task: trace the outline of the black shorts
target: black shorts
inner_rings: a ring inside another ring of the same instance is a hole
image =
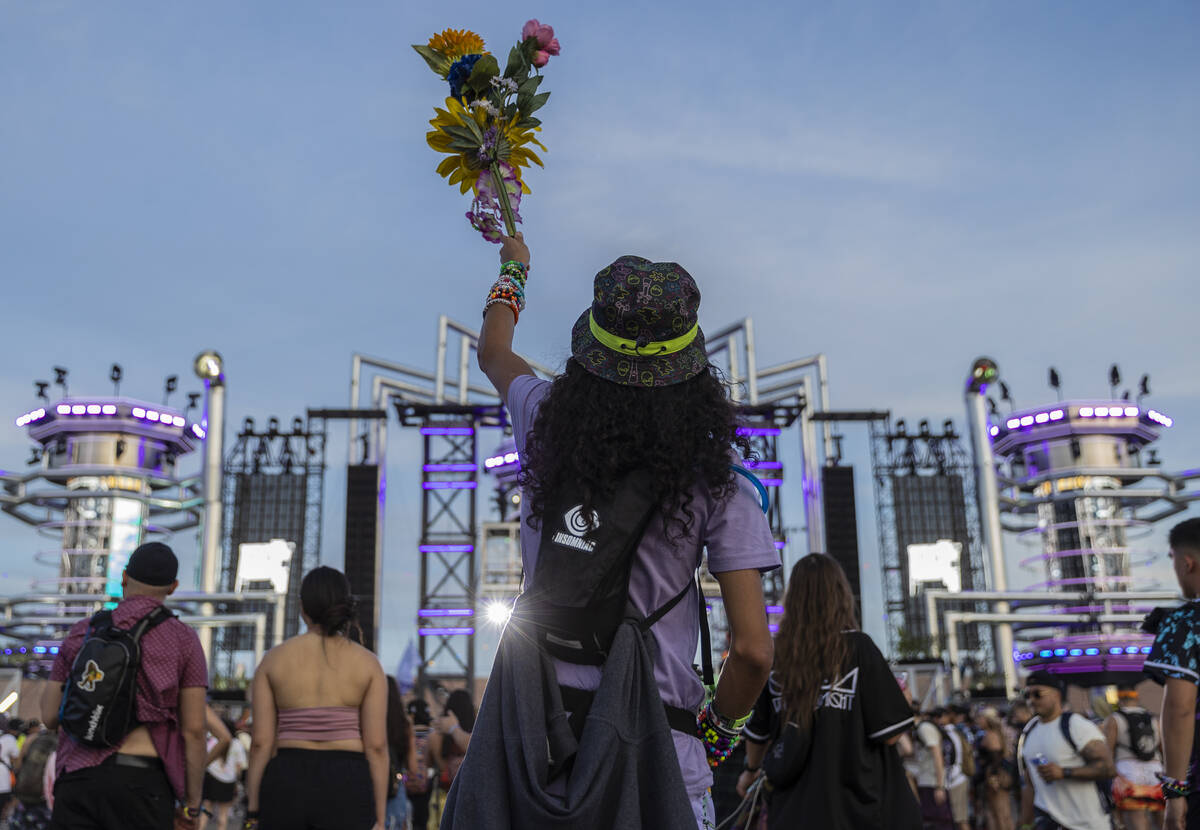
[[[234,802],[236,795],[236,784],[232,782],[223,782],[206,772],[203,783],[202,796],[204,800],[217,804],[228,804]]]
[[[173,830],[175,795],[160,761],[144,762],[148,766],[136,767],[121,765],[115,755],[99,765],[66,773],[56,780],[54,790],[55,798],[50,830]]]
[[[261,830],[371,830],[375,823],[374,793],[368,764],[363,753],[335,750],[312,750],[283,748],[279,750],[266,767],[261,785],[259,809]]]

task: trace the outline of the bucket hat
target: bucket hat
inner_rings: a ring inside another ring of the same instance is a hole
[[[685,382],[708,367],[704,336],[698,324],[699,290],[690,274],[677,263],[655,263],[641,257],[625,255],[600,271],[595,277],[593,303],[578,319],[572,330],[572,352],[574,359],[592,374],[618,384],[640,387],[660,387]]]

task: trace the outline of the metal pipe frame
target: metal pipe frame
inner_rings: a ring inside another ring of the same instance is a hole
[[[223,372],[217,378],[205,378],[206,398],[205,402],[203,476],[204,515],[201,560],[201,588],[205,594],[216,593],[221,562],[221,545],[223,537],[223,502],[222,498],[225,398],[225,376]],[[212,662],[212,630],[205,626],[200,633],[201,644],[207,661]],[[214,611],[212,603],[202,605],[202,613],[209,617]]]

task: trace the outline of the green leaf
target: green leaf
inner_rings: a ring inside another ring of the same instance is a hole
[[[536,91],[542,80],[542,76],[538,75],[532,75],[518,85],[518,95],[533,95]]]
[[[515,125],[517,129],[530,129],[541,126],[542,123],[540,119],[530,116],[525,116],[519,121]]]
[[[528,107],[522,110],[525,114],[530,114],[541,108],[546,102],[550,96],[551,92],[545,92],[531,97]]]
[[[524,57],[520,48],[515,45],[510,51],[506,67],[504,73],[504,77],[511,78],[516,78],[518,73],[525,74],[527,71],[528,64]]]
[[[442,128],[443,131],[454,139],[471,143],[477,147],[481,143],[482,137],[466,127],[455,125],[447,125]]]
[[[412,47],[426,62],[432,71],[443,77],[446,75],[453,62],[450,58],[439,52],[425,45],[413,45]]]

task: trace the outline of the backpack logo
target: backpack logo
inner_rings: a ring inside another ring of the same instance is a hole
[[[81,678],[77,684],[80,689],[87,692],[94,692],[96,688],[96,684],[103,681],[105,674],[94,660],[88,660]]]
[[[590,554],[595,551],[596,541],[583,538],[589,531],[589,523],[583,512],[583,505],[578,505],[565,512],[563,519],[566,532],[560,531],[555,534],[553,541],[557,544]],[[598,516],[594,511],[591,515],[591,530],[597,529],[600,523]]]

